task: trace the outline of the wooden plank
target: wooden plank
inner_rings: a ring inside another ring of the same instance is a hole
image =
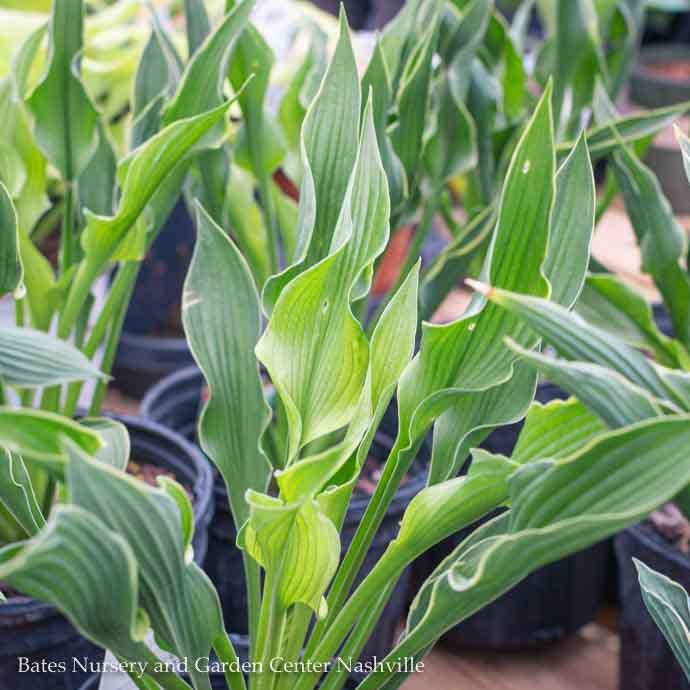
[[[614,633],[602,625],[595,623],[584,628],[581,632],[566,640],[540,649],[513,653],[478,652],[470,651],[459,653],[440,646],[431,652],[425,660],[425,670],[411,678],[402,686],[406,690],[617,690],[618,637]]]

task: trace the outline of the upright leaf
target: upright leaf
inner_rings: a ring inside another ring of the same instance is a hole
[[[239,36],[244,29],[254,0],[245,0],[228,13],[214,32],[210,34],[192,57],[185,69],[176,92],[163,111],[162,122],[164,126],[185,118],[190,118],[217,107],[223,101],[223,86],[226,76],[231,53]],[[241,83],[235,88],[240,91]]]
[[[23,267],[19,251],[18,228],[16,211],[9,193],[4,184],[0,181],[0,296],[13,291],[23,282]]]
[[[197,211],[198,238],[184,287],[182,319],[189,345],[209,387],[209,395],[199,423],[199,435],[201,446],[218,468],[225,481],[236,524],[240,525],[247,519],[249,508],[243,498],[248,489],[265,491],[269,470],[268,461],[260,445],[261,436],[268,423],[269,409],[263,395],[261,379],[254,352],[261,328],[261,318],[258,295],[246,262],[227,235],[214,223],[200,206]]]
[[[361,106],[360,87],[355,58],[344,12],[340,19],[340,30],[338,44],[318,92],[309,108],[302,127],[301,142],[304,176],[300,193],[300,213],[298,225],[298,243],[292,266],[268,281],[263,294],[264,306],[269,310],[273,308],[281,291],[296,275],[326,257],[329,251],[356,158]]]
[[[79,78],[78,67],[82,49],[83,15],[83,0],[54,0],[53,4],[50,29],[50,54],[47,72],[27,100],[34,117],[36,138],[41,149],[52,164],[57,167],[64,179],[72,181],[80,174],[95,151],[98,141],[97,123],[98,115]]]
[[[653,570],[640,561],[634,559],[639,579],[643,600],[647,609],[669,644],[686,677],[690,681],[690,604],[687,593],[680,585],[662,574]]]
[[[642,269],[652,276],[670,311],[676,336],[686,345],[690,345],[690,278],[680,265],[681,257],[685,257],[687,246],[687,238],[674,216],[654,174],[627,149],[622,149],[614,155],[614,169],[642,254]]]
[[[369,354],[368,343],[361,326],[351,313],[350,301],[368,292],[373,262],[383,250],[388,240],[390,204],[385,173],[379,154],[370,102],[366,111],[358,155],[332,238],[331,255],[292,281],[281,294],[267,328],[257,346],[257,355],[266,367],[286,409],[290,428],[289,461],[296,459],[302,446],[310,441],[346,425],[352,418],[366,376]]]
[[[452,407],[459,408],[466,404],[482,405],[482,393],[509,381],[513,373],[514,357],[501,341],[510,332],[531,348],[538,342],[514,321],[503,319],[491,306],[476,302],[462,319],[445,326],[424,326],[420,352],[402,376],[399,393],[400,441],[402,449],[420,439],[432,421],[443,413],[453,417]],[[503,190],[497,225],[483,271],[505,284],[514,285],[521,291],[547,295],[548,286],[540,270],[547,250],[549,221],[555,188],[555,164],[553,148],[550,94],[548,90],[521,138],[511,163]],[[453,436],[444,441],[448,448],[458,445],[473,428],[474,415],[465,413],[467,425],[438,422]],[[431,476],[438,479],[449,476],[456,464],[431,469]],[[528,383],[520,395],[525,412],[533,393],[533,384]],[[446,461],[435,454],[434,463]]]

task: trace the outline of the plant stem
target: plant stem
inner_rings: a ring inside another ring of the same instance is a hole
[[[311,636],[305,655],[310,657],[320,638],[333,622],[335,615],[342,607],[348,594],[352,587],[355,578],[362,565],[376,533],[380,526],[399,486],[421,445],[422,439],[416,441],[407,449],[400,449],[400,435],[394,445],[384,466],[383,472],[345,557],[337,573],[327,597],[328,609],[328,616],[318,623]]]
[[[269,675],[271,654],[276,638],[280,636],[284,615],[279,614],[278,589],[274,582],[274,578],[267,573],[264,584],[260,616],[256,639],[252,641],[251,655],[252,661],[260,663],[260,669],[257,674],[252,676],[252,690],[269,690],[271,683]]]
[[[112,284],[106,301],[82,349],[83,354],[90,359],[94,357],[98,349],[104,340],[108,331],[108,327],[112,325],[119,316],[123,307],[126,311],[140,268],[139,262],[126,262],[121,266]],[[80,392],[83,386],[83,382],[73,382],[68,388],[66,401],[63,408],[63,414],[70,417],[75,414]]]
[[[404,263],[392,288],[387,292],[371,319],[367,327],[367,331],[370,336],[388,304],[405,280],[409,272],[417,260],[422,246],[432,226],[438,208],[440,196],[443,190],[437,190],[427,199],[421,220],[416,229]]]
[[[243,563],[247,593],[248,617],[248,625],[250,644],[254,644],[258,633],[260,612],[261,608],[261,572],[259,564],[247,554],[243,550]]]
[[[339,652],[339,656],[350,666],[358,660],[378,621],[395,587],[395,582],[388,584],[381,593],[377,601],[366,610],[354,627],[347,641]],[[341,690],[347,679],[347,668],[337,664],[329,672],[320,686],[320,690]]]
[[[265,221],[268,233],[269,256],[271,265],[271,274],[276,273],[279,269],[279,254],[278,250],[279,236],[277,216],[271,192],[271,178],[266,170],[261,170],[259,176],[259,192],[262,209],[265,217]]]
[[[74,192],[72,182],[67,181],[65,189],[61,237],[60,267],[62,275],[70,268],[74,260]]]
[[[239,661],[237,654],[231,641],[226,632],[224,632],[214,641],[213,646],[219,660],[223,665],[223,670],[227,684],[230,690],[247,690],[244,676],[241,670],[230,670],[232,667],[237,665]]]
[[[106,340],[103,357],[101,364],[101,371],[107,375],[110,374],[116,355],[122,329],[126,315],[129,301],[129,295],[120,305],[114,317]],[[108,381],[100,379],[97,383],[88,413],[90,416],[99,415],[102,404],[107,389]]]
[[[293,608],[286,635],[287,641],[286,645],[281,650],[281,656],[288,661],[295,661],[299,660],[309,626],[312,616],[311,610],[305,605],[297,603]],[[287,690],[292,687],[294,680],[291,673],[282,673],[278,679],[277,690]]]
[[[351,639],[344,647],[348,654],[358,655],[366,642],[406,564],[396,558],[387,558],[383,556],[351,596],[346,605],[339,610],[332,624],[318,641],[313,653],[305,652],[305,659],[316,664],[326,663],[336,654],[344,641],[352,631]],[[317,683],[320,673],[303,673],[294,690],[311,690]]]

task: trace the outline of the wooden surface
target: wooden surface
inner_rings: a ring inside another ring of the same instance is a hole
[[[410,678],[403,686],[404,690],[617,690],[618,637],[610,630],[598,623],[593,623],[571,638],[535,651],[512,653],[490,653],[468,652],[459,653],[440,646],[433,650],[426,659],[424,671]]]

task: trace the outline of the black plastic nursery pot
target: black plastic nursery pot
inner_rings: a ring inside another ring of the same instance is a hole
[[[18,595],[0,606],[0,690],[77,690],[91,676],[90,672],[79,667],[73,659],[96,661],[102,659],[103,651],[82,637],[54,607]],[[212,489],[213,477],[207,461],[195,446],[171,430],[146,419],[115,415],[114,417],[126,425],[130,434],[132,459],[139,464],[147,464],[175,477],[190,493],[196,522],[193,543],[195,561],[201,564],[206,553],[208,540],[207,533],[213,513]],[[25,664],[20,666],[20,658],[26,658]]]
[[[690,46],[686,44],[668,44],[664,45],[650,45],[643,48],[630,80],[630,97],[633,102],[649,108],[660,108],[685,102],[690,99]],[[687,181],[679,148],[672,132],[664,132],[651,143],[644,161],[655,173],[664,192],[676,213],[690,213],[690,196],[687,192]]]
[[[643,602],[636,570],[632,559],[636,558],[652,568],[678,582],[686,589],[690,589],[690,558],[659,534],[648,520],[621,532],[615,539],[615,548],[618,564],[621,611],[619,626],[621,645],[619,676],[619,690],[690,690],[690,686],[664,637],[648,612]]]
[[[635,103],[650,108],[659,108],[681,103],[690,100],[690,46],[686,44],[667,45],[648,45],[642,49],[637,63],[632,72],[630,82],[630,97]]]
[[[604,604],[610,589],[613,563],[612,542],[608,540],[537,570],[496,600],[446,633],[442,641],[446,647],[461,649],[483,649],[513,651],[530,648],[561,639],[573,633],[593,619]],[[491,452],[511,455],[522,426],[522,422],[503,427],[493,432],[481,446]],[[496,514],[494,513],[434,547],[428,554],[428,565],[432,570],[464,539],[478,526]],[[568,393],[550,384],[540,384],[536,397],[542,404],[557,398],[568,398]]]
[[[216,512],[209,531],[209,546],[205,568],[219,591],[225,619],[234,633],[247,633],[247,604],[241,553],[235,544],[236,530],[229,510],[225,486],[218,476],[214,489]],[[195,366],[168,377],[155,385],[142,401],[142,415],[172,428],[190,439],[195,438],[203,378]],[[364,564],[361,575],[367,574],[381,556],[390,541],[397,533],[402,515],[410,500],[425,484],[428,450],[425,446],[406,481],[400,488]],[[381,658],[392,648],[395,639],[396,627],[403,616],[407,602],[410,574],[406,571],[397,586],[377,626],[362,655],[361,660],[371,659],[374,655]],[[355,495],[350,505],[341,536],[344,551],[349,545],[368,503],[368,495]],[[382,462],[393,444],[395,418],[387,415],[372,447],[371,457]]]
[[[192,254],[196,235],[194,224],[181,198],[174,208],[143,262],[125,319],[113,369],[116,387],[126,395],[138,399],[157,381],[169,374],[193,363],[193,359],[185,340],[180,319],[183,284]]]
[[[213,518],[215,505],[213,498],[213,474],[208,462],[199,449],[180,434],[171,429],[146,418],[121,415],[109,415],[125,424],[129,432],[131,443],[131,461],[143,465],[150,465],[173,477],[187,490],[192,503],[195,525],[192,541],[195,562],[202,566],[208,551],[208,530]]]

